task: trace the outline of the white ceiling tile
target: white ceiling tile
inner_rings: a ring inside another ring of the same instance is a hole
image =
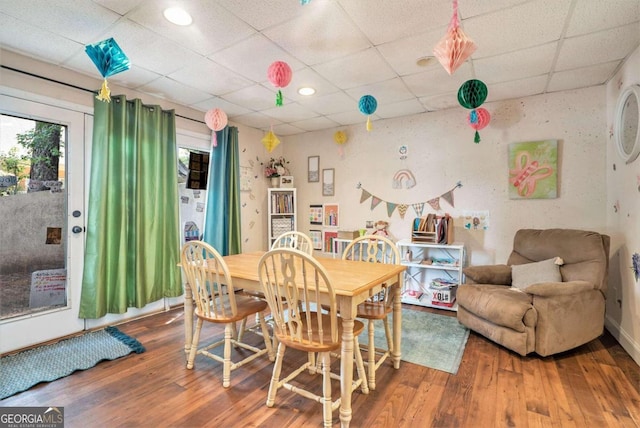
[[[217,0],[219,4],[253,27],[259,30],[263,30],[267,28],[283,22],[288,21],[295,17],[304,13],[312,14],[326,2],[326,0],[315,0],[310,4],[301,7],[297,1],[285,0],[263,0],[259,1],[251,0]]]
[[[332,2],[327,2],[325,6],[319,9],[314,13],[305,13],[285,23],[264,31],[265,35],[291,54],[295,56],[307,65],[313,65],[330,61],[367,48],[371,44],[354,25],[341,8]]]
[[[170,78],[163,77],[139,88],[144,92],[149,93],[160,98],[177,101],[179,103],[186,105],[195,104],[211,97],[201,91],[170,79]]]
[[[381,56],[375,48],[371,48],[345,57],[315,66],[314,69],[324,76],[332,83],[342,89],[352,88],[393,78],[396,74]]]
[[[216,108],[222,109],[227,115],[229,119],[234,118],[238,116],[247,114],[251,112],[251,110],[245,108],[229,102],[223,99],[217,97],[213,97],[206,100],[191,105],[191,107],[198,109],[204,112],[206,112],[211,109]]]
[[[337,87],[325,79],[313,69],[307,67],[293,72],[291,83],[286,87],[281,89],[285,99],[296,101],[306,100],[308,96],[301,95],[297,92],[300,87],[313,87],[316,91],[314,96],[321,96],[339,91]],[[265,85],[272,85],[270,82]]]
[[[351,0],[338,0],[355,23],[375,45],[385,43],[436,27],[448,25],[453,12],[452,3],[448,0],[432,0],[427,3],[423,0],[401,0],[401,4],[396,1],[367,0],[366,4]],[[401,22],[403,25],[389,25],[389,22]]]
[[[209,57],[210,59],[247,78],[257,82],[263,82],[267,80],[268,67],[275,61],[283,61],[287,63],[294,72],[304,67],[304,65],[275,44],[271,40],[260,34],[256,34],[248,38],[237,43],[230,47],[217,52]],[[256,55],[255,52],[260,52],[260,55]]]
[[[507,9],[529,1],[531,0],[493,0],[489,1],[485,0],[465,0],[459,4],[459,13],[461,19],[467,19],[474,16],[481,15],[504,9]]]
[[[173,79],[184,82],[188,82],[190,86],[218,96],[251,86],[253,82],[250,81],[204,57],[196,57],[191,63],[182,64],[185,66],[167,76]]]
[[[611,0],[607,1],[577,0],[565,36],[570,37],[612,28],[640,21],[640,1],[636,0]]]
[[[418,97],[425,97],[455,91],[466,81],[473,78],[471,67],[468,62],[459,67],[452,76],[449,75],[442,66],[438,65],[434,67],[428,67],[426,71],[408,76],[403,79],[412,93]]]
[[[392,79],[370,85],[360,86],[356,88],[346,90],[345,92],[353,98],[359,100],[364,95],[370,94],[374,96],[378,102],[378,105],[385,104],[389,104],[415,97],[407,88],[403,80],[398,77]]]
[[[278,125],[274,125],[273,128],[274,133],[278,136],[294,135],[306,132],[306,131],[302,129],[289,124],[282,124]]]
[[[356,104],[353,109],[349,111],[327,115],[328,118],[342,125],[362,124],[363,128],[366,126],[367,116],[363,115],[358,109]],[[376,114],[370,116],[372,121],[379,118]]]
[[[425,97],[420,98],[419,100],[424,107],[429,111],[434,111],[446,109],[459,106],[459,103],[457,99],[457,89],[456,91],[438,95]]]
[[[123,72],[119,73],[109,78],[110,81],[115,82],[122,86],[136,89],[162,77],[158,74],[140,67],[136,67]]]
[[[553,73],[548,85],[547,91],[556,91],[574,89],[603,84],[609,79],[620,63],[620,60],[588,67]]]
[[[625,26],[586,35],[565,39],[560,49],[559,56],[556,66],[556,70],[567,70],[606,62],[624,58],[633,48],[637,47],[640,42],[640,34],[638,23],[633,23]]]
[[[103,6],[121,15],[124,15],[137,7],[141,4],[147,0],[93,0],[94,2]]]
[[[243,124],[257,129],[261,129],[266,130],[273,126],[281,124],[282,122],[278,120],[258,112],[254,112],[236,116],[234,119]]]
[[[375,114],[383,118],[388,118],[405,116],[425,112],[426,109],[417,99],[413,98],[411,99],[400,102],[387,104],[385,103],[379,103]]]
[[[70,40],[58,35],[24,23],[12,17],[0,13],[0,47],[11,50],[49,63],[59,64],[77,52],[84,51],[84,45]],[[87,55],[86,60],[92,64],[91,60]]]
[[[123,20],[118,22],[110,31],[110,35],[115,39],[118,44],[131,61],[132,65],[138,65],[149,70],[152,70],[163,75],[167,75],[181,68],[186,64],[194,63],[200,56],[192,52],[187,50],[168,39],[162,37],[139,25],[127,20]]]
[[[335,127],[339,126],[339,124],[332,120],[325,117],[315,117],[315,118],[299,121],[293,122],[290,124],[305,131],[315,131]]]
[[[398,74],[402,76],[421,72],[425,71],[425,67],[417,65],[416,61],[420,58],[427,56],[433,56],[433,49],[446,32],[444,28],[437,30],[419,34],[376,46],[376,48],[394,70]],[[434,58],[434,62],[431,66],[437,65],[440,66],[438,61]]]
[[[477,76],[487,84],[492,83],[514,80],[519,78],[535,76],[548,73],[553,63],[557,47],[557,42],[554,42],[495,56],[473,60],[473,65]]]
[[[562,33],[571,2],[554,0],[537,0],[523,3],[510,8],[471,18],[464,21],[464,32],[477,44],[477,51],[472,55],[474,59],[495,55],[558,40]]]
[[[246,23],[242,21],[217,3],[207,0],[191,0],[183,3],[181,7],[193,17],[193,23],[188,26],[176,26],[164,18],[163,10],[168,6],[168,2],[158,1],[145,2],[142,7],[138,8],[127,16],[131,20],[171,40],[184,47],[203,55],[208,55],[233,44],[255,33],[254,29]],[[214,19],[217,25],[210,25]]]
[[[317,113],[297,103],[285,103],[284,105],[265,110],[263,110],[263,113],[271,117],[281,120],[285,119],[292,122],[301,120],[310,119],[319,116]]]
[[[328,115],[348,111],[357,108],[358,101],[345,94],[344,92],[335,92],[335,93],[323,96],[315,96],[315,95],[304,100],[300,100],[299,103],[313,111],[323,115]]]
[[[254,110],[262,110],[271,108],[275,106],[276,96],[275,92],[273,92],[261,85],[255,85],[226,94],[222,98],[232,103]]]
[[[488,94],[486,102],[490,102],[514,98],[519,98],[543,93],[547,84],[548,76],[546,75],[532,77],[530,78],[507,82],[494,84],[488,86]],[[514,96],[511,94],[517,94]]]
[[[95,43],[101,40],[97,37],[121,17],[116,13],[92,2],[78,2],[74,0],[49,0],[36,2],[28,1],[0,1],[0,12],[1,12],[27,22],[40,29],[55,33],[68,39],[83,44]],[[47,39],[42,39],[43,43],[47,44]]]

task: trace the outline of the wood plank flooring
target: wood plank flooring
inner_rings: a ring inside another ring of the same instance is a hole
[[[354,393],[352,427],[578,427],[640,427],[640,368],[608,333],[586,345],[559,355],[543,358],[536,355],[522,357],[471,332],[458,373],[454,375],[405,362],[395,371],[389,362],[379,369],[377,376],[377,389],[366,396],[359,391]],[[141,340],[147,352],[100,363],[95,367],[53,382],[38,385],[30,390],[0,401],[0,406],[64,406],[66,428],[79,427],[319,427],[322,419],[320,404],[283,390],[279,391],[274,408],[267,408],[265,402],[273,364],[264,357],[232,372],[230,389],[221,387],[222,371],[220,363],[198,355],[193,371],[185,368],[183,313],[181,307],[119,325],[120,330]],[[288,348],[282,373],[307,357]],[[204,326],[203,341],[218,336],[223,332],[218,326]],[[452,312],[409,306],[415,309],[455,316]],[[320,380],[309,375],[304,382],[320,387]],[[334,426],[340,426],[337,410],[334,414]],[[249,336],[251,342],[260,343],[261,337]],[[334,397],[340,393],[337,381],[333,391]]]

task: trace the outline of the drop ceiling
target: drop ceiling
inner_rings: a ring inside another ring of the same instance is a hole
[[[452,15],[451,0],[312,0],[305,6],[293,0],[0,0],[0,48],[95,77],[101,76],[85,52],[85,45],[113,37],[132,62],[131,69],[108,78],[110,82],[202,111],[223,108],[231,121],[260,129],[272,127],[278,135],[289,135],[364,122],[357,99],[371,93],[379,103],[373,119],[397,117],[458,106],[456,95],[461,83],[474,77],[488,84],[488,102],[605,84],[640,43],[640,0],[458,0],[462,30],[477,44],[477,50],[451,77],[437,61],[424,67],[417,64],[417,59],[432,55],[433,48],[444,35]],[[284,106],[275,106],[276,89],[267,78],[268,65],[277,60],[288,62],[293,71],[292,82],[283,90]],[[180,5],[193,16],[193,23],[185,28],[171,24],[163,16],[164,8]],[[314,96],[300,96],[296,89],[309,85],[316,89]]]

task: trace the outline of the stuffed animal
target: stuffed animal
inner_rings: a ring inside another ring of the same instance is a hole
[[[387,221],[379,220],[374,225],[374,229],[373,235],[380,235],[384,237],[389,238],[390,236],[387,230],[389,224]]]

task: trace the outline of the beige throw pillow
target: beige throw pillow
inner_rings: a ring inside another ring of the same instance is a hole
[[[564,264],[563,260],[559,257],[554,257],[554,258],[543,261],[512,266],[512,287],[521,290],[533,284],[544,282],[562,282],[562,278],[559,269],[560,265]]]

